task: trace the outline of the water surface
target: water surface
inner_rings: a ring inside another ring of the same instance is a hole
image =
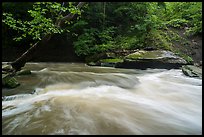
[[[2,133],[5,134],[58,134],[134,134],[157,134],[202,134],[202,79],[192,78],[186,76],[178,69],[167,70],[163,69],[149,69],[145,70],[129,69],[123,69],[103,67],[89,67],[84,64],[74,63],[28,63],[25,67],[32,70],[32,74],[28,76],[20,76],[16,77],[22,85],[14,89],[2,89],[2,93],[4,97],[2,104]]]

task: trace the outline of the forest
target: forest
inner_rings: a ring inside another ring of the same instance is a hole
[[[109,51],[122,50],[129,50],[150,48],[157,49],[167,49],[181,54],[190,61],[193,57],[187,52],[179,51],[182,47],[191,45],[187,38],[197,35],[202,35],[202,2],[97,2],[85,3],[81,10],[74,9],[77,4],[72,2],[68,3],[49,3],[51,2],[37,3],[4,3],[3,5],[3,24],[2,28],[3,38],[3,46],[8,46],[23,47],[27,48],[38,41],[42,39],[43,35],[50,34],[60,35],[62,38],[66,38],[69,44],[68,46],[72,46],[74,51],[78,57],[82,58],[82,60],[86,57],[91,55]],[[73,20],[67,22],[62,28],[58,28],[55,24],[56,20],[61,17],[66,15],[68,10],[76,15]],[[174,48],[177,41],[180,47]],[[186,37],[179,35],[179,32],[183,33]]]
[[[202,134],[202,19],[202,2],[2,2],[2,120],[2,131],[4,135],[13,134],[64,134],[157,134]]]

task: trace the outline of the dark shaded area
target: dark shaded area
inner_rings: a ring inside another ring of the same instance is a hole
[[[135,61],[129,62],[131,61],[125,62],[127,61],[116,63],[116,66],[114,67],[119,68],[135,69],[142,69],[144,70],[148,68],[164,69],[177,69],[181,67],[183,65],[179,63],[165,63],[157,61],[151,60],[153,61],[149,61],[133,62]]]
[[[193,60],[197,63],[200,61],[202,61],[202,35],[195,35],[197,36],[192,36],[188,39],[192,42],[190,42],[190,47],[188,48],[186,48],[186,54],[190,56],[192,56]]]
[[[31,61],[36,62],[81,62],[85,60],[82,58],[80,58],[75,54],[72,43],[69,40],[66,35],[62,36],[63,35],[55,35],[45,44],[47,45],[42,45],[39,50],[35,53],[35,55]],[[8,62],[13,61],[17,58],[21,56],[29,47],[30,46],[25,46],[21,45],[23,46],[3,46],[2,49],[2,61]]]
[[[69,40],[66,36],[56,35],[52,37],[46,45],[41,46],[39,50],[36,54],[33,60],[33,61],[50,62],[81,62],[84,60],[80,58],[75,54],[72,43]]]

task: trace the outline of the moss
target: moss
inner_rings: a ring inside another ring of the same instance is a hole
[[[116,58],[114,59],[104,59],[100,60],[100,62],[105,63],[112,63],[123,62],[123,59]]]
[[[124,58],[129,59],[135,59],[133,60],[138,59],[145,59],[143,58],[148,59],[155,59],[162,56],[163,54],[163,52],[158,50],[159,51],[147,51],[149,52],[142,51],[131,54],[130,54]]]
[[[142,58],[142,54],[138,52],[136,53],[130,54],[125,57],[127,59],[138,59]]]
[[[183,57],[187,62],[189,64],[193,64],[193,60],[190,56],[186,55],[183,55]]]
[[[194,61],[193,61],[192,57],[189,56],[185,54],[180,52],[181,51],[176,50],[178,51],[174,51],[176,54],[177,55],[181,57],[189,64],[193,64]]]
[[[14,88],[20,85],[20,83],[18,83],[18,81],[13,77],[6,75],[3,76],[2,74],[2,85],[5,87],[10,88]]]
[[[182,72],[186,75],[192,77],[202,77],[202,69],[199,68],[192,65],[184,65],[186,66],[182,66]]]

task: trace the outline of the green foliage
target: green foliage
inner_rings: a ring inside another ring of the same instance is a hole
[[[193,61],[192,57],[189,56],[185,54],[180,52],[181,51],[176,50],[178,51],[175,51],[177,55],[181,57],[185,60],[187,60],[185,61],[189,64],[193,64],[194,61]]]
[[[74,46],[76,54],[80,56],[84,56],[92,54],[94,52],[96,52],[96,50],[94,46],[96,42],[96,40],[95,36],[97,33],[97,29],[93,28],[89,29],[85,29],[84,31],[84,34],[83,34],[78,37],[78,41],[74,42]]]
[[[85,31],[81,31],[81,35],[78,38],[76,42],[74,42],[76,52],[79,56],[81,55],[85,56],[106,51],[114,50],[131,49],[142,49],[146,47],[152,47],[156,49],[165,49],[170,50],[174,40],[179,42],[184,40],[177,34],[168,29],[168,27],[183,28],[188,26],[187,33],[195,34],[202,31],[201,8],[201,3],[187,2],[181,2],[177,3],[173,2],[153,2],[149,3],[137,2],[138,3],[131,2],[127,3],[121,2],[119,3],[107,3],[106,16],[106,27],[104,28],[102,19],[103,11],[103,3],[98,3],[90,4],[86,12],[86,16],[82,16],[81,21],[84,21],[80,24],[75,23],[78,28],[81,26],[85,27],[84,23],[86,23],[86,26],[95,26],[95,32],[93,36],[91,32],[87,35]]]
[[[171,25],[174,27],[186,27],[187,29],[186,34],[188,35],[192,35],[203,32],[202,31],[202,3],[200,2],[176,2],[172,3],[167,3],[167,9],[168,9],[165,17],[168,22],[167,24]]]
[[[184,56],[184,59],[188,62],[186,63],[192,64],[193,63],[193,59],[189,56],[185,55],[187,56]]]
[[[165,39],[165,35],[163,31],[161,30],[153,30],[155,31],[151,31],[147,37],[147,44],[145,44],[151,47],[153,47],[157,49],[164,49],[169,50],[171,45],[171,43],[167,40],[169,39]]]
[[[89,2],[81,11],[76,8],[76,3],[72,2],[67,2],[63,3],[57,2],[36,2],[30,4],[29,8],[22,7],[26,3],[19,4],[5,3],[3,5],[3,25],[13,29],[16,33],[11,33],[19,35],[14,35],[16,41],[32,37],[33,40],[39,40],[46,34],[61,33],[65,33],[74,46],[74,49],[77,55],[83,57],[103,52],[127,49],[142,49],[148,47],[152,47],[156,49],[170,49],[174,41],[179,42],[183,41],[184,46],[189,44],[177,34],[168,28],[184,29],[186,30],[185,35],[194,35],[202,33],[202,2],[116,2]],[[55,24],[55,22],[68,14],[69,12],[80,15],[81,18],[67,23],[63,30]],[[10,9],[15,7],[15,4],[19,6],[17,11]],[[23,18],[25,13],[26,19]],[[31,5],[33,9],[30,9]],[[20,10],[21,7],[24,10]],[[24,11],[28,10],[28,12]]]
[[[62,6],[62,4],[55,2],[36,2],[33,4],[33,8],[30,10],[28,10],[28,12],[31,18],[31,20],[24,20],[26,21],[15,19],[11,13],[8,13],[4,12],[3,14],[3,18],[2,22],[9,26],[11,28],[17,31],[20,35],[15,37],[14,40],[19,41],[25,38],[30,36],[33,40],[41,40],[44,35],[48,34],[52,34],[66,32],[69,30],[62,29],[58,26],[55,23],[55,22],[63,17],[63,13],[65,13],[68,11],[75,14],[80,14],[80,10],[76,8],[73,4],[69,2],[69,3],[70,4],[65,7]]]
[[[126,3],[128,2],[123,2],[115,3],[107,2],[106,5],[105,21],[103,20],[104,14],[104,3],[90,3],[86,10],[86,12],[82,14],[82,18],[80,19],[80,23],[76,22],[73,26],[73,31],[79,33],[76,35],[80,37],[74,42],[74,46],[76,54],[80,56],[86,56],[107,51],[125,49],[132,49],[137,48],[143,46],[142,42],[144,39],[147,25],[145,24],[145,20],[147,11],[147,7],[148,3],[137,2],[137,3],[132,2]],[[90,26],[89,31],[86,29],[81,29],[86,26]],[[132,35],[130,37],[126,35]],[[132,36],[135,35],[137,36]]]
[[[173,26],[175,28],[182,28],[183,26],[187,26],[187,25],[189,21],[185,19],[173,19],[171,20],[166,23],[168,26]]]
[[[98,38],[99,37],[101,43],[106,43],[108,41],[112,41],[113,39],[113,37],[115,33],[116,27],[108,27],[110,28],[105,28],[107,29],[100,31],[102,32],[98,34]]]
[[[138,49],[143,47],[144,46],[142,42],[141,37],[133,36],[118,36],[116,39],[116,47],[119,49]]]
[[[84,33],[78,37],[78,39],[75,43],[74,41],[74,46],[76,54],[80,56],[85,56],[110,50],[113,46],[112,47],[113,43],[112,40],[113,40],[112,36],[114,35],[113,32],[114,27],[110,28],[108,28],[105,30],[101,32],[100,32],[95,28],[88,29],[84,29]]]

